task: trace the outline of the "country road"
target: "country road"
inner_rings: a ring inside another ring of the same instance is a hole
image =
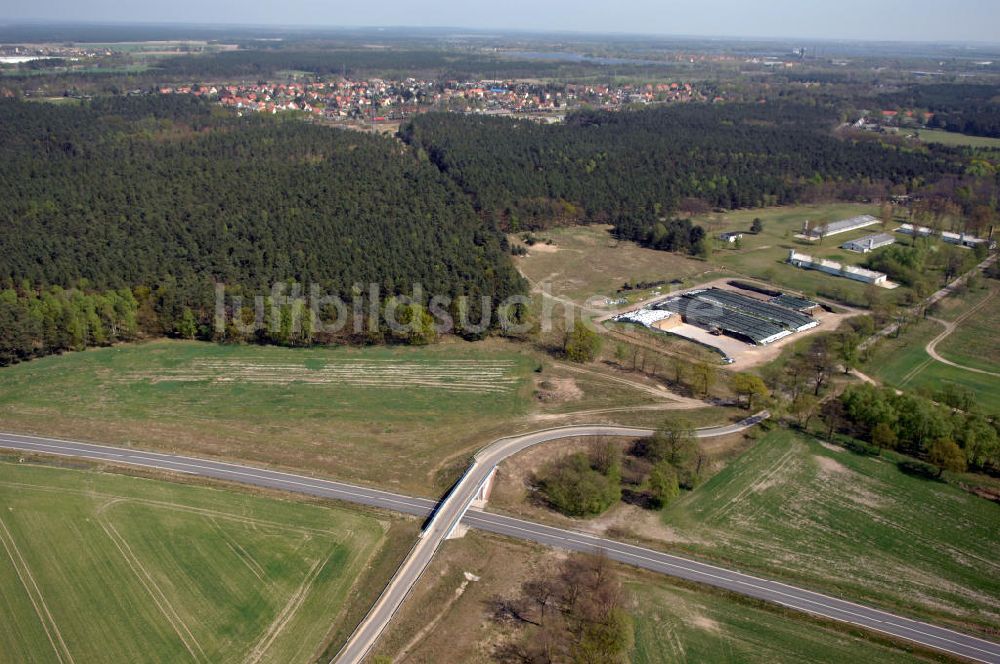
[[[660,573],[725,589],[815,615],[851,624],[972,660],[1000,664],[1000,644],[795,587],[665,553],[576,532],[533,523],[472,508],[461,519],[463,524],[477,529],[574,551],[600,552],[614,560]],[[436,501],[246,465],[118,447],[13,434],[0,433],[0,447],[32,453],[80,458],[101,462],[134,466],[234,482],[388,509],[421,517],[431,516],[437,505]]]

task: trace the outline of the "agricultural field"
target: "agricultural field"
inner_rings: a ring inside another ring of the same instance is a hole
[[[937,345],[937,352],[947,359],[962,365],[1000,373],[1000,339],[996,333],[1000,328],[1000,287],[994,285],[978,302],[963,315],[954,331]]]
[[[369,579],[369,567],[394,540],[408,541],[413,532],[397,533],[388,521],[345,509],[273,499],[252,494],[74,468],[19,463],[12,456],[0,460],[0,579],[3,588],[0,651],[9,662],[283,662],[312,660],[323,650],[330,636],[358,618],[351,604],[368,602],[386,578]]]
[[[518,269],[537,287],[547,283],[550,293],[555,297],[568,299],[578,304],[585,304],[589,298],[596,297],[598,305],[603,305],[606,298],[628,297],[631,301],[656,295],[656,291],[649,289],[615,295],[624,283],[631,281],[648,282],[682,280],[686,283],[699,283],[721,275],[712,273],[714,268],[705,262],[677,254],[644,248],[630,242],[617,240],[610,235],[610,226],[593,225],[558,228],[537,233],[535,237],[552,240],[552,244],[540,242],[528,248],[528,256],[514,259]],[[519,235],[510,237],[513,244],[523,244]]]
[[[937,361],[926,353],[925,346],[945,329],[940,323],[932,320],[922,320],[907,327],[898,339],[884,339],[861,369],[891,387],[934,393],[949,384],[974,392],[978,407],[988,413],[1000,413],[1000,381],[997,377],[947,365]],[[995,344],[995,334],[984,339],[973,342],[982,347]],[[943,357],[948,357],[946,342],[950,341],[950,335],[937,348]],[[985,355],[969,366],[986,365]],[[964,323],[959,325],[957,335],[962,329]]]
[[[530,376],[537,361],[514,345],[491,341],[474,344],[454,341],[423,348],[385,347],[295,349],[158,340],[147,344],[110,347],[40,359],[0,370],[0,419],[7,430],[229,458],[314,472],[344,480],[385,486],[402,491],[438,496],[440,464],[463,459],[476,447],[509,429],[509,420],[525,413],[531,404]]]
[[[850,453],[788,430],[774,430],[703,485],[672,503],[662,514],[663,523],[674,533],[673,547],[700,556],[724,561],[728,565],[777,577],[835,595],[973,629],[998,624],[1000,617],[1000,506],[946,484],[904,475],[894,463]]]
[[[816,661],[914,662],[923,660],[901,650],[821,625],[694,586],[676,585],[668,578],[617,565],[627,598],[626,606],[634,621],[634,642],[630,660],[637,664],[679,662],[763,662],[774,664]],[[405,605],[380,642],[378,654],[396,661],[423,662],[489,662],[496,647],[519,635],[514,627],[497,624],[488,613],[491,597],[513,595],[523,581],[555,566],[564,553],[473,531],[460,540],[447,541],[413,591],[413,600]]]
[[[1000,148],[1000,139],[989,137],[974,136],[940,130],[921,129],[918,133],[919,140],[926,143],[939,143],[944,145],[960,147],[987,148]]]
[[[726,231],[737,231],[745,233],[738,248],[725,243],[718,243],[709,260],[720,268],[766,281],[776,286],[802,292],[812,296],[822,296],[856,305],[864,303],[865,284],[812,270],[804,270],[785,263],[790,249],[850,265],[857,265],[864,261],[865,256],[840,249],[840,245],[849,240],[882,231],[881,226],[875,225],[812,242],[795,238],[795,234],[801,232],[804,222],[808,220],[812,226],[865,214],[879,216],[878,206],[847,204],[826,205],[808,205],[763,209],[734,211],[723,214],[712,214],[696,217],[694,221],[705,227],[709,236],[713,238]],[[754,218],[761,218],[764,229],[757,235],[748,233]]]

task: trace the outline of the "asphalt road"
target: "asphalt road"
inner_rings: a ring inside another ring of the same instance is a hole
[[[610,426],[581,425],[554,428],[501,438],[479,451],[468,469],[437,508],[414,546],[368,614],[357,627],[335,659],[340,664],[358,664],[371,649],[433,557],[440,544],[453,532],[465,515],[479,490],[498,464],[507,458],[525,449],[551,440],[583,436],[615,436],[635,438],[653,435],[651,429]],[[702,438],[731,434],[753,426],[769,415],[763,412],[736,424],[698,430],[697,435]]]
[[[468,508],[461,520],[465,525],[487,531],[569,550],[603,553],[613,560],[669,575],[713,586],[782,605],[808,613],[848,623],[972,660],[1000,664],[1000,644],[780,583],[653,550]],[[72,457],[194,475],[378,507],[423,517],[434,514],[436,501],[273,470],[204,459],[86,443],[0,433],[0,447],[27,452]],[[551,435],[561,430],[552,430],[541,435]],[[425,535],[418,543],[428,541]],[[640,429],[631,432],[649,433]]]

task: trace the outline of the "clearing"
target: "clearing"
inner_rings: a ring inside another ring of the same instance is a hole
[[[594,297],[593,303],[604,308],[606,299],[626,298],[635,301],[655,294],[655,288],[615,294],[628,281],[649,282],[679,280],[692,284],[705,280],[713,270],[712,266],[696,259],[673,253],[644,248],[632,242],[616,240],[610,233],[611,225],[587,225],[552,229],[536,233],[538,237],[552,239],[552,246],[541,243],[528,247],[528,255],[514,259],[518,269],[537,287],[547,286],[549,293],[557,298],[565,298],[582,305]],[[523,244],[517,236],[511,236],[512,243]],[[661,290],[665,292],[671,287],[664,285]]]
[[[87,470],[54,467],[0,460],[0,583],[4,589],[0,647],[7,662],[139,662],[150,661],[255,662],[303,661],[317,657],[331,635],[356,619],[350,604],[365,601],[386,578],[366,578],[389,541],[403,537],[369,514],[312,504],[290,502],[246,493]]]

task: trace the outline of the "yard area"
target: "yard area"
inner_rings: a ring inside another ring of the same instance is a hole
[[[787,430],[776,430],[761,438],[756,445],[694,491],[685,494],[662,513],[663,523],[675,533],[674,548],[862,602],[879,605],[968,628],[997,625],[1000,613],[1000,506],[951,486],[902,474],[894,463],[857,455]]]
[[[950,146],[981,148],[1000,148],[1000,139],[989,137],[973,136],[942,130],[920,129],[918,133],[919,140],[928,143],[939,143]]]
[[[537,360],[515,345],[491,340],[474,344],[456,341],[423,348],[388,347],[295,349],[162,340],[48,357],[0,370],[0,419],[5,430],[219,457],[313,472],[334,478],[438,497],[451,478],[438,477],[444,462],[463,459],[480,444],[508,431],[510,420],[529,411],[531,389],[529,378]]]
[[[230,491],[81,469],[19,463],[8,457],[0,461],[0,583],[3,589],[0,653],[9,662],[281,662],[313,660],[323,650],[328,639],[358,618],[351,604],[371,601],[370,588],[379,588],[386,578],[366,578],[379,573],[368,569],[390,539],[408,542],[412,532],[398,533],[373,516],[349,510],[267,498],[240,491]]]

